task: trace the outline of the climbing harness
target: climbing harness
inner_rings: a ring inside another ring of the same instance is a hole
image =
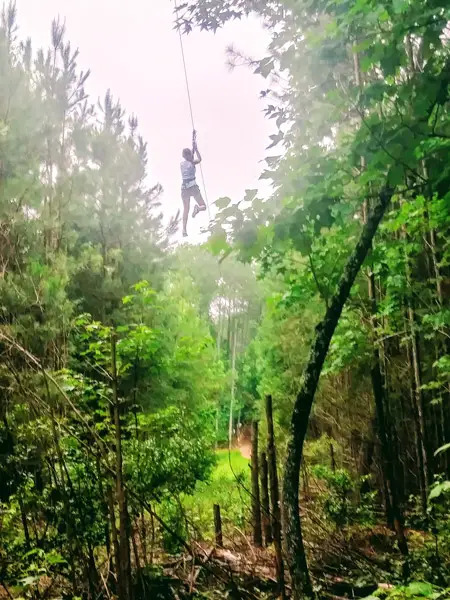
[[[195,126],[193,108],[188,75],[186,60],[182,35],[180,27],[178,29],[180,48],[184,72],[186,89],[190,114],[193,133],[192,136],[192,144],[193,150],[197,145],[197,132]],[[207,192],[203,170],[201,161],[199,165],[199,168],[206,207],[207,207],[209,221],[211,217]],[[175,10],[177,14],[178,8],[177,0],[174,0]]]

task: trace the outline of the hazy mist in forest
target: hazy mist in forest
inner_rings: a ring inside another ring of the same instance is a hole
[[[35,49],[49,44],[51,20],[59,15],[66,23],[66,39],[80,49],[79,66],[92,71],[86,87],[93,101],[109,88],[129,113],[135,113],[139,119],[139,130],[148,143],[150,182],[160,182],[164,188],[163,209],[165,216],[173,215],[181,207],[179,166],[181,149],[190,143],[191,128],[178,35],[173,29],[173,3],[169,0],[131,0],[125,3],[121,0],[17,0],[19,38],[31,37]],[[204,172],[210,204],[220,196],[229,196],[234,200],[240,200],[246,188],[259,186],[258,177],[263,167],[260,162],[264,157],[272,124],[263,115],[264,104],[258,96],[265,83],[245,67],[229,70],[226,64],[226,48],[231,44],[249,55],[259,57],[264,54],[268,35],[257,20],[249,20],[230,24],[215,35],[197,31],[186,37],[184,42],[200,148],[204,159]],[[190,241],[199,240],[200,225],[207,225],[205,219],[190,222]]]

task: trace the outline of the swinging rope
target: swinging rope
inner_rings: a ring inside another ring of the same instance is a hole
[[[187,96],[191,120],[192,127],[194,137],[196,131],[193,111],[192,100],[190,90],[188,74],[183,41],[182,35],[180,26],[178,28],[179,40],[183,66]],[[204,195],[205,203],[207,208],[209,221],[211,217],[207,192],[203,170],[201,161],[199,167],[201,178]],[[175,10],[177,13],[178,9],[178,5],[177,0],[174,0]]]

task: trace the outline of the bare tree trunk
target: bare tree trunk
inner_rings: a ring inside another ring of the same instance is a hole
[[[148,554],[147,549],[147,529],[145,521],[145,516],[144,511],[142,508],[140,518],[141,522],[139,530],[139,534],[141,542],[143,559],[144,564],[145,568],[148,564],[147,555]]]
[[[285,464],[283,491],[283,499],[287,557],[291,576],[293,596],[293,600],[300,600],[306,597],[313,598],[313,588],[308,569],[302,534],[299,506],[299,478],[304,442],[315,394],[330,342],[355,279],[371,247],[373,238],[392,196],[392,191],[383,188],[363,229],[359,239],[347,262],[335,293],[332,297],[323,319],[316,327],[316,334],[310,352],[309,358],[303,374],[303,383],[295,401]]]
[[[414,409],[417,415],[419,430],[418,429],[420,451],[422,455],[423,475],[426,487],[430,484],[430,471],[428,462],[428,449],[424,400],[422,388],[422,378],[420,364],[419,344],[418,343],[416,319],[414,308],[412,302],[412,298],[408,298],[407,312],[410,336],[411,359],[411,363],[414,385],[413,395],[414,401]],[[407,283],[409,290],[411,285],[410,278],[409,267],[407,263]],[[406,257],[407,262],[409,257]]]
[[[105,546],[108,558],[108,573],[110,573],[112,569],[111,542],[110,535],[109,518],[108,501],[104,492],[102,474],[100,464],[100,456],[96,455],[96,467],[99,495],[102,500],[102,504],[101,504],[103,516],[104,524],[104,530]]]
[[[94,551],[91,543],[88,543],[87,574],[89,589],[89,594],[91,598],[96,598],[99,582],[99,576],[95,560]]]
[[[270,491],[272,510],[272,530],[275,549],[276,567],[277,580],[279,589],[279,594],[283,599],[286,597],[285,586],[284,564],[282,550],[281,512],[279,487],[276,457],[276,452],[273,421],[273,415],[272,398],[269,394],[266,398],[266,415],[268,434],[267,444],[268,464],[270,487]]]
[[[374,359],[371,372],[372,385],[375,401],[379,439],[380,441],[383,470],[386,486],[386,490],[388,494],[392,513],[392,518],[398,544],[400,551],[405,558],[404,567],[404,575],[406,578],[409,574],[409,567],[407,559],[409,553],[403,523],[403,516],[401,512],[394,475],[393,463],[394,461],[391,452],[391,445],[387,430],[383,398],[383,382],[380,367],[378,348],[374,345]]]
[[[106,492],[110,524],[114,553],[114,563],[117,585],[119,582],[119,578],[121,581],[120,568],[120,549],[119,538],[116,523],[116,516],[114,508],[114,504],[113,493],[111,488],[108,484]],[[113,561],[109,561],[112,563]]]
[[[138,546],[136,541],[137,529],[134,531],[132,531],[131,536],[133,551],[135,562],[135,566],[138,573],[140,573],[142,568],[140,559]]]
[[[391,453],[392,439],[390,435],[390,423],[386,383],[382,373],[379,346],[376,338],[378,325],[377,312],[377,305],[374,274],[372,269],[368,269],[367,275],[368,283],[368,293],[370,305],[373,344],[371,376],[373,393],[375,402],[379,439],[381,447],[382,465],[382,472],[387,493],[386,509],[390,508],[392,512],[392,519],[396,533],[399,547],[404,556],[408,557],[408,548],[403,526],[403,517],[395,484],[393,460],[395,456]],[[353,52],[354,64],[355,83],[362,90],[364,86],[360,65],[358,53]],[[368,223],[369,202],[365,200],[363,204],[363,220],[365,228]],[[361,169],[365,170],[366,164],[365,157],[361,155]],[[390,522],[390,515],[387,509],[387,518]],[[373,245],[370,241],[368,253]],[[386,402],[386,411],[384,405]]]
[[[386,502],[387,516],[389,523],[392,510],[392,519],[397,536],[398,545],[403,555],[408,557],[408,548],[403,527],[403,517],[397,492],[394,482],[394,470],[393,463],[394,457],[391,452],[392,440],[389,435],[390,427],[389,410],[384,406],[385,400],[387,405],[387,396],[386,382],[383,376],[381,367],[380,352],[377,344],[376,333],[378,327],[376,294],[375,287],[375,278],[372,269],[368,269],[367,276],[373,341],[372,364],[371,375],[372,387],[377,417],[378,435],[381,447],[382,467],[382,472],[387,493],[386,501],[389,497],[389,502]],[[353,65],[356,85],[362,90],[364,86],[358,53],[353,52]],[[363,215],[364,227],[368,221],[369,203],[366,199],[363,204]],[[361,169],[365,170],[366,164],[365,157],[361,155]],[[371,242],[368,251],[372,246]]]
[[[378,326],[377,313],[377,306],[374,275],[372,269],[368,274],[368,293],[371,306],[371,315],[373,339],[373,355],[371,373],[372,387],[376,410],[378,435],[381,447],[382,469],[386,489],[388,494],[392,520],[396,534],[399,548],[405,559],[404,566],[404,573],[405,577],[409,575],[408,554],[408,547],[404,530],[404,523],[397,488],[396,479],[394,475],[394,456],[392,452],[392,440],[390,434],[390,418],[387,406],[386,387],[381,368],[380,352],[375,338]]]
[[[263,528],[265,545],[267,546],[271,544],[273,540],[272,533],[270,508],[268,474],[268,465],[266,453],[262,452],[260,461],[261,465],[261,471],[260,475],[261,481],[261,493],[262,515],[262,524]]]
[[[228,298],[227,317],[227,334],[228,352],[229,352],[232,346],[232,331],[231,310],[231,300],[232,299]]]
[[[334,446],[332,442],[331,441],[329,445],[330,449],[330,458],[331,468],[333,472],[334,474],[336,470],[336,463],[334,450]]]
[[[137,575],[138,579],[142,592],[144,591],[144,586],[142,568],[140,559],[138,546],[136,540],[137,530],[131,532],[131,539],[134,557],[135,564],[135,568]]]
[[[234,325],[232,337],[232,350],[231,373],[231,378],[232,376],[231,385],[230,403],[229,418],[229,430],[228,434],[229,440],[229,450],[232,446],[233,432],[233,414],[235,399],[235,376],[236,354],[236,321],[234,321]]]
[[[253,536],[254,545],[261,547],[262,543],[261,514],[261,509],[259,483],[258,447],[258,421],[252,421],[251,440],[251,470],[252,492],[252,514]]]
[[[223,548],[223,543],[222,524],[220,508],[220,505],[214,504],[214,518],[215,538],[215,542],[217,547]]]
[[[221,296],[218,304],[218,308],[219,314],[218,313],[217,335],[217,346],[216,344],[217,351],[217,355],[218,359],[220,359],[221,353],[222,331],[222,323],[223,319],[222,312],[222,299]]]
[[[31,548],[30,538],[28,525],[27,520],[27,518],[22,498],[20,494],[19,493],[18,498],[22,523],[24,533],[26,548],[29,551]]]
[[[217,352],[217,360],[219,361],[221,358],[222,327],[222,319],[223,321],[222,312],[222,297],[220,296],[218,307],[219,313],[218,317],[217,332],[217,344],[216,348]],[[216,451],[218,444],[219,424],[220,404],[219,398],[217,401],[215,419],[215,440],[214,445]]]
[[[414,435],[416,459],[416,466],[418,475],[418,479],[421,498],[422,511],[424,516],[427,514],[427,483],[426,479],[423,459],[425,450],[422,436],[420,412],[417,402],[412,365],[411,350],[411,345],[408,343],[406,347],[407,353],[407,361],[409,366],[410,378],[409,385],[414,427]],[[405,324],[406,329],[409,327]]]
[[[442,277],[439,256],[440,254],[436,237],[436,232],[430,223],[428,205],[433,200],[433,190],[428,175],[428,170],[425,161],[423,163],[423,173],[424,177],[428,182],[426,198],[427,202],[425,214],[427,227],[429,234],[429,243],[424,234],[425,247],[425,251],[431,253],[433,272],[429,275],[432,280],[434,274],[437,298],[437,302],[439,310],[444,309],[444,293],[442,285]],[[443,445],[450,440],[450,393],[446,389],[443,393],[439,410],[440,413],[438,417],[441,427],[442,442],[439,442],[438,446]],[[435,338],[434,342],[436,349],[436,358],[439,358],[440,353],[447,354],[450,346],[447,338],[440,341]],[[441,454],[442,467],[450,478],[450,452]]]
[[[115,434],[116,474],[116,491],[119,509],[119,556],[120,562],[118,570],[120,577],[118,581],[119,600],[132,600],[132,595],[130,549],[128,531],[128,514],[126,496],[126,492],[123,481],[122,437],[119,405],[117,377],[116,344],[116,338],[114,333],[111,338],[111,356],[113,407]]]

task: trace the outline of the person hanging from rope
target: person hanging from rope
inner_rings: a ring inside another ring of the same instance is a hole
[[[197,144],[195,130],[193,131],[192,150],[186,147],[182,152],[183,160],[180,165],[182,177],[182,186],[181,193],[183,204],[183,236],[187,237],[187,223],[189,214],[191,197],[193,197],[196,203],[192,215],[193,219],[200,212],[206,210],[206,206],[200,191],[200,189],[196,181],[196,165],[200,163],[202,159]]]

